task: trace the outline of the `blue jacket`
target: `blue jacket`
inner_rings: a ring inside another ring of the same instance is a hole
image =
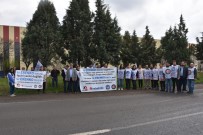
[[[13,83],[14,84],[15,83],[14,76],[10,73],[8,73],[7,76],[9,83]]]

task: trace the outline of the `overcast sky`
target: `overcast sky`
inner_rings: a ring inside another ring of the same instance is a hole
[[[143,36],[145,32],[145,26],[148,25],[151,32],[155,39],[159,39],[163,36],[165,32],[169,27],[179,23],[179,18],[182,13],[186,23],[186,25],[189,29],[188,37],[190,43],[196,43],[196,37],[201,36],[201,32],[203,32],[203,9],[202,11],[203,4],[203,0],[105,0],[105,3],[109,5],[112,15],[112,17],[117,16],[120,25],[122,29],[122,34],[127,30],[131,32],[135,29],[139,37]],[[0,25],[26,26],[26,22],[28,22],[32,17],[32,15],[35,11],[40,0],[0,0]],[[71,0],[50,0],[54,3],[57,13],[58,17],[61,23],[63,18]],[[90,0],[90,7],[92,11],[95,11],[95,0]]]

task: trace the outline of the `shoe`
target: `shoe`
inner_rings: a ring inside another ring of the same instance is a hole
[[[123,88],[120,89],[123,90]]]
[[[9,96],[14,97],[17,95],[13,94]]]
[[[187,94],[193,94],[193,92],[188,91]]]

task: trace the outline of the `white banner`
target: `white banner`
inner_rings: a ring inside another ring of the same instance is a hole
[[[29,71],[21,70],[17,70],[15,76],[15,88],[31,89],[43,89],[43,80],[44,76],[46,73],[46,71]]]
[[[80,69],[80,88],[81,92],[90,92],[107,91],[116,90],[117,88],[117,69],[115,68],[82,68],[84,69]]]

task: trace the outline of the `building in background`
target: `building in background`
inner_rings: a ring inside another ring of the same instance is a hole
[[[21,54],[21,42],[24,36],[23,32],[24,33],[26,29],[25,27],[13,26],[0,25],[0,71],[4,71],[8,69],[5,68],[15,67],[18,69],[20,69],[20,67],[25,66],[21,59],[22,59]]]
[[[13,67],[17,67],[15,68],[19,69],[23,67],[26,67],[24,63],[22,62],[22,58],[21,53],[22,55],[21,47],[22,39],[24,38],[24,34],[23,34],[26,30],[26,28],[24,27],[14,26],[0,25],[0,76],[2,76],[3,72],[1,71],[5,71],[9,69],[7,68]],[[191,56],[191,58],[194,62],[197,68],[199,69],[203,68],[203,66],[199,66],[202,64],[199,61],[198,62],[194,56]],[[52,61],[53,65],[58,66],[59,66],[58,69],[59,69],[64,66],[60,63],[60,60],[57,61],[53,59]],[[156,47],[158,48],[161,44],[159,39],[155,39],[156,43]],[[138,39],[141,40],[141,38]],[[49,67],[52,68],[52,67],[53,66]]]

